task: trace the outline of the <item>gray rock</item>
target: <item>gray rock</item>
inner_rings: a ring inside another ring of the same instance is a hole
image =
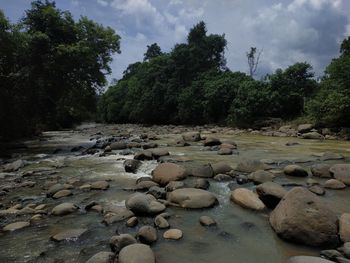
[[[12,232],[26,227],[30,226],[30,223],[28,222],[23,221],[19,221],[19,222],[12,223],[7,225],[3,227],[3,231],[5,232],[7,231]]]
[[[254,210],[263,210],[265,207],[264,203],[259,199],[258,195],[251,191],[251,190],[244,188],[238,188],[231,192],[231,200],[235,203],[244,208],[246,208]]]
[[[287,192],[282,186],[276,183],[272,182],[266,182],[262,184],[261,184],[256,187],[256,191],[259,197],[266,206],[270,208],[275,208],[283,197],[284,197]]]
[[[181,230],[177,229],[170,229],[165,232],[164,231],[163,238],[165,239],[178,240],[182,238],[183,236],[183,234]]]
[[[230,172],[231,170],[232,172],[232,167],[228,164],[224,162],[220,162],[218,163],[212,164],[212,168],[213,168],[214,175],[221,174],[226,174]]]
[[[329,189],[338,190],[346,188],[346,185],[342,182],[338,180],[334,179],[330,179],[328,180],[324,183],[324,187]]]
[[[215,175],[213,179],[216,181],[222,182],[225,181],[231,181],[233,179],[230,175],[222,174],[219,174]]]
[[[87,231],[87,229],[66,229],[52,236],[51,235],[51,240],[58,242],[65,241],[76,241],[81,235]]]
[[[332,177],[329,170],[331,166],[328,164],[316,164],[311,166],[311,172],[313,176],[323,178],[330,178]]]
[[[137,241],[134,237],[129,234],[119,234],[121,235],[114,236],[113,235],[109,242],[112,251],[116,253],[119,253],[120,250],[125,247],[129,245],[137,243]]]
[[[157,217],[156,215],[154,222],[157,227],[161,229],[169,228],[169,226],[170,226],[168,222],[165,218],[160,215],[158,215]]]
[[[212,166],[209,164],[205,164],[203,165],[199,165],[191,169],[190,170],[190,175],[197,177],[208,178],[210,178],[214,176],[214,172]]]
[[[201,216],[199,220],[200,224],[203,226],[213,226],[217,225],[216,221],[210,217],[208,216]]]
[[[332,166],[331,166],[330,170],[329,170],[332,176],[334,176],[334,178],[340,181],[349,186],[350,186],[350,164],[336,164]]]
[[[275,176],[271,173],[267,171],[262,170],[258,170],[248,175],[248,179],[254,182],[254,184],[261,184],[267,182],[269,182],[273,180]]]
[[[307,177],[308,175],[307,171],[305,169],[298,165],[292,165],[294,164],[285,166],[283,170],[284,174],[289,175],[287,176],[303,177]]]
[[[310,132],[302,134],[302,138],[304,139],[308,139],[323,140],[324,138],[325,137],[321,134],[317,132]]]
[[[318,257],[308,256],[294,256],[296,257],[292,257],[286,262],[289,263],[333,263],[335,262],[331,261]]]
[[[199,132],[187,132],[182,135],[183,140],[186,142],[197,142],[201,140],[201,137]]]
[[[151,244],[158,240],[157,234],[157,230],[154,227],[145,225],[147,226],[145,226],[141,227],[138,232],[138,237],[140,241],[141,242],[147,244]]]
[[[170,163],[162,163],[157,166],[152,172],[152,176],[153,180],[161,185],[165,185],[172,181],[176,181],[185,179],[186,178],[188,174],[185,168],[176,164]]]
[[[241,172],[250,173],[260,170],[265,170],[269,168],[270,167],[266,164],[258,160],[248,159],[242,159],[238,164],[236,168],[236,170]]]
[[[111,144],[110,143],[110,148],[113,150],[123,150],[127,148],[127,144],[124,142],[115,142]]]
[[[105,251],[102,252],[99,252],[93,256],[88,260],[87,259],[86,263],[111,263],[115,256],[114,253]]]
[[[341,215],[339,219],[339,234],[341,241],[346,242],[350,242],[350,215],[349,213],[345,213]]]
[[[118,261],[118,263],[155,263],[155,257],[153,252],[150,248],[149,246],[142,244],[134,244],[127,246],[122,249],[119,254]]]
[[[184,208],[192,208],[190,209],[204,208],[211,207],[218,203],[218,201],[216,197],[211,193],[207,191],[201,189],[189,188],[182,188],[184,189],[180,189],[174,190],[175,191],[169,193],[167,200],[172,204]]]
[[[126,207],[131,210],[131,211],[137,215],[152,215],[157,214],[165,210],[166,208],[163,204],[158,202],[153,196],[140,193],[135,193],[127,198],[126,201]]]
[[[75,212],[78,208],[75,204],[71,203],[62,203],[56,206],[52,209],[52,214],[56,216],[61,216],[69,214]]]
[[[134,159],[127,159],[129,160],[125,160],[123,164],[124,166],[125,171],[129,173],[136,173],[138,169],[141,165],[141,161]]]

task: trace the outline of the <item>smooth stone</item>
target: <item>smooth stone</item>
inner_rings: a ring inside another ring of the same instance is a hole
[[[317,132],[310,132],[302,134],[302,138],[304,139],[308,139],[323,140],[324,138],[324,136]]]
[[[312,130],[313,126],[312,124],[300,124],[299,126],[298,124],[297,131],[300,133],[304,133],[308,132]]]
[[[132,159],[127,159],[129,160],[125,160],[123,164],[124,166],[125,172],[132,173],[136,173],[138,169],[141,165],[141,161],[140,160]]]
[[[234,179],[229,175],[223,174],[218,174],[216,175],[215,175],[213,179],[216,181],[222,182],[225,181],[230,181]]]
[[[75,204],[71,203],[63,203],[56,206],[52,209],[52,214],[56,216],[61,216],[69,214],[75,212],[78,208]]]
[[[148,195],[140,193],[136,193],[134,194],[129,196],[126,200],[126,207],[131,210],[131,211],[137,215],[152,215],[157,214],[165,210],[166,208],[163,204],[157,201],[152,195]]]
[[[208,178],[212,178],[214,176],[214,172],[212,166],[209,164],[205,164],[201,165],[197,165],[197,166],[190,169],[190,175],[197,177]]]
[[[341,215],[339,219],[339,234],[341,241],[346,242],[350,242],[350,213],[345,213]]]
[[[101,251],[103,252],[99,252],[86,261],[85,263],[108,263],[112,262],[113,258],[115,257],[114,253],[105,251]]]
[[[138,237],[140,241],[141,242],[147,244],[151,244],[158,240],[157,234],[157,230],[154,227],[146,225],[141,227],[138,232]]]
[[[324,259],[320,257],[306,256],[295,256],[288,259],[287,263],[333,263],[335,262],[331,261]]]
[[[282,186],[276,183],[272,182],[266,182],[262,184],[261,184],[256,187],[256,191],[260,199],[267,207],[271,208],[275,208],[283,197],[284,197],[287,192]]]
[[[289,176],[302,177],[307,177],[308,175],[307,171],[303,168],[301,166],[292,164],[293,165],[289,165],[285,166],[283,170],[284,174],[285,174]]]
[[[344,256],[338,251],[334,249],[329,249],[331,250],[322,250],[320,253],[321,256],[325,258],[331,260],[335,260],[335,262],[337,258],[342,257]]]
[[[178,240],[182,238],[183,236],[183,234],[181,230],[177,229],[170,229],[165,232],[164,231],[163,238],[165,239]]]
[[[214,194],[210,192],[201,189],[191,188],[181,188],[183,189],[178,189],[173,191],[168,194],[168,196],[167,200],[173,205],[179,206],[183,208],[197,209],[202,208],[206,208],[211,207],[218,203],[218,201]]]
[[[150,181],[142,181],[138,183],[137,182],[135,189],[138,190],[147,190],[154,186],[159,186],[156,182]]]
[[[332,177],[329,170],[331,166],[328,164],[316,164],[311,166],[311,172],[313,176],[323,178],[330,178]]]
[[[157,217],[156,215],[154,222],[155,226],[161,229],[169,228],[169,226],[170,226],[168,222],[165,218],[160,215],[158,215]]]
[[[318,195],[320,195],[321,196],[325,194],[325,190],[321,187],[317,185],[314,185],[308,188],[309,190],[310,191],[315,194]]]
[[[161,157],[170,155],[169,151],[163,148],[158,148],[156,149],[152,149],[150,150],[154,159],[159,159]]]
[[[143,161],[146,160],[153,160],[153,156],[151,151],[147,150],[142,150],[144,151],[140,151],[135,154],[134,159],[137,160]]]
[[[128,219],[126,223],[127,226],[130,227],[134,227],[138,224],[138,220],[137,217],[132,217]]]
[[[185,187],[185,186],[184,182],[178,181],[172,181],[168,183],[165,188],[166,192],[171,192],[177,189],[180,189]]]
[[[182,137],[185,142],[197,142],[201,140],[201,137],[199,132],[189,132],[182,134]]]
[[[54,195],[56,193],[60,191],[65,189],[64,185],[62,184],[55,184],[53,185],[49,188],[47,192],[47,196],[50,197]]]
[[[215,220],[208,216],[201,216],[199,220],[200,224],[203,226],[213,226],[217,224]]]
[[[113,210],[115,211],[105,214],[103,221],[105,224],[109,225],[125,220],[130,218],[134,216],[134,213],[130,210],[124,207],[119,207],[115,209]]]
[[[111,249],[113,252],[117,253],[123,248],[129,245],[138,243],[137,242],[137,241],[134,237],[129,234],[119,234],[121,235],[113,236],[112,236],[109,242]]]
[[[74,241],[78,239],[81,235],[87,231],[87,229],[68,229],[66,230],[65,230],[56,234],[51,237],[51,240],[58,242],[66,240],[67,241]]]
[[[219,162],[211,165],[213,170],[214,175],[221,174],[226,174],[230,172],[231,170],[232,172],[232,167],[228,164],[224,162]]]
[[[238,171],[247,173],[251,173],[260,170],[265,170],[269,168],[270,167],[266,164],[258,160],[243,158],[238,164],[235,170]]]
[[[331,180],[327,180],[324,184],[324,187],[329,189],[338,190],[346,188],[346,185],[342,182],[336,179],[329,179]]]
[[[166,197],[166,193],[165,188],[162,188],[157,186],[153,186],[151,187],[150,187],[147,193],[147,194],[151,194],[152,195],[157,199],[165,199]]]
[[[188,174],[185,168],[173,163],[160,163],[152,172],[152,177],[155,182],[160,184],[161,185],[165,185],[172,181],[176,181],[185,179],[186,178]]]
[[[115,142],[111,144],[110,143],[110,148],[113,150],[123,150],[127,148],[127,144],[124,142]]]
[[[11,232],[14,231],[30,226],[30,223],[28,222],[23,221],[19,221],[19,222],[12,223],[7,225],[3,227],[3,231],[7,231]]]
[[[233,153],[233,151],[231,149],[227,148],[222,148],[218,150],[217,153],[219,155],[232,155]]]
[[[329,170],[332,176],[333,174],[334,178],[340,181],[349,186],[350,186],[350,164],[336,164],[332,166],[331,166],[330,170]]]
[[[72,192],[69,190],[64,189],[66,190],[61,190],[55,193],[52,197],[52,198],[57,199],[65,197],[72,195]]]
[[[204,140],[204,146],[213,146],[220,145],[221,143],[221,142],[218,138],[208,137]]]
[[[322,160],[320,161],[335,160],[340,160],[344,159],[344,156],[343,155],[331,152],[326,152],[322,154],[320,158]]]
[[[118,263],[155,263],[155,257],[153,252],[150,248],[149,246],[142,244],[133,244],[123,248],[120,252],[118,258]]]
[[[199,189],[206,190],[210,187],[210,184],[208,180],[203,178],[199,178],[195,180],[190,183],[188,183],[188,187],[191,188],[195,188]]]
[[[98,181],[91,183],[91,189],[94,190],[107,190],[109,187],[109,183],[106,181]]]
[[[259,199],[258,195],[251,191],[251,190],[244,188],[239,188],[234,190],[231,194],[231,200],[235,203],[244,208],[246,208],[254,210],[263,210],[265,207],[264,203]]]
[[[259,170],[254,172],[248,175],[248,179],[254,182],[254,184],[260,184],[271,181],[276,177],[271,173],[267,171],[261,170]]]

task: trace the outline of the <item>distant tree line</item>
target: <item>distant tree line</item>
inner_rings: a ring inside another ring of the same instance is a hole
[[[11,24],[0,9],[0,120],[1,126],[0,137],[5,139],[29,135],[41,130],[68,127],[77,122],[91,117],[96,111],[97,96],[98,92],[106,83],[105,75],[111,71],[109,66],[113,52],[120,52],[120,38],[111,28],[102,26],[83,16],[76,22],[68,11],[64,12],[55,7],[55,3],[50,1],[34,1],[18,24]]]
[[[350,126],[350,39],[345,39],[342,45],[340,57],[333,60],[327,68],[321,83],[316,83],[311,65],[305,62],[292,65],[284,70],[278,69],[272,74],[268,74],[259,81],[252,78],[259,58],[255,57],[256,49],[252,48],[247,54],[250,71],[249,75],[239,72],[233,72],[226,67],[226,61],[224,55],[227,43],[224,35],[207,34],[205,22],[200,22],[191,29],[188,35],[186,43],[176,45],[169,53],[163,52],[156,43],[148,46],[143,62],[137,62],[128,66],[124,73],[122,78],[109,88],[99,101],[98,109],[101,120],[108,122],[123,123],[127,122],[153,124],[194,124],[215,123],[245,127],[267,124],[266,120],[273,119],[291,120],[303,116],[319,125],[334,126]]]

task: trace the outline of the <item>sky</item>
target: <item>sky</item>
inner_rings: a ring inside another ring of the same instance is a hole
[[[227,66],[233,71],[248,72],[246,53],[252,46],[263,50],[257,72],[258,77],[297,62],[307,62],[311,64],[317,76],[321,76],[325,68],[334,57],[338,56],[340,43],[346,36],[350,36],[350,0],[182,0],[56,0],[56,6],[62,10],[69,10],[77,20],[81,16],[86,16],[106,26],[112,27],[121,37],[121,54],[114,55],[114,60],[111,65],[112,73],[109,79],[121,77],[128,64],[142,60],[147,46],[155,42],[159,44],[163,51],[170,51],[175,44],[185,42],[189,30],[200,21],[204,21],[207,25],[208,33],[225,34],[228,44],[225,54],[227,61]],[[26,9],[30,8],[30,0],[0,0],[0,7],[12,22],[17,22],[23,15]]]

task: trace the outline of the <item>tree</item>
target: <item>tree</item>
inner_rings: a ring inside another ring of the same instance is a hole
[[[149,46],[148,44],[147,46],[147,50],[145,54],[144,55],[144,61],[149,61],[149,60],[158,56],[161,56],[162,54],[161,48],[159,47],[157,43],[153,43],[153,44]]]
[[[255,74],[259,63],[260,57],[261,55],[263,50],[258,51],[256,47],[251,47],[249,52],[246,53],[247,58],[248,62],[249,70],[249,74],[252,78]]]

